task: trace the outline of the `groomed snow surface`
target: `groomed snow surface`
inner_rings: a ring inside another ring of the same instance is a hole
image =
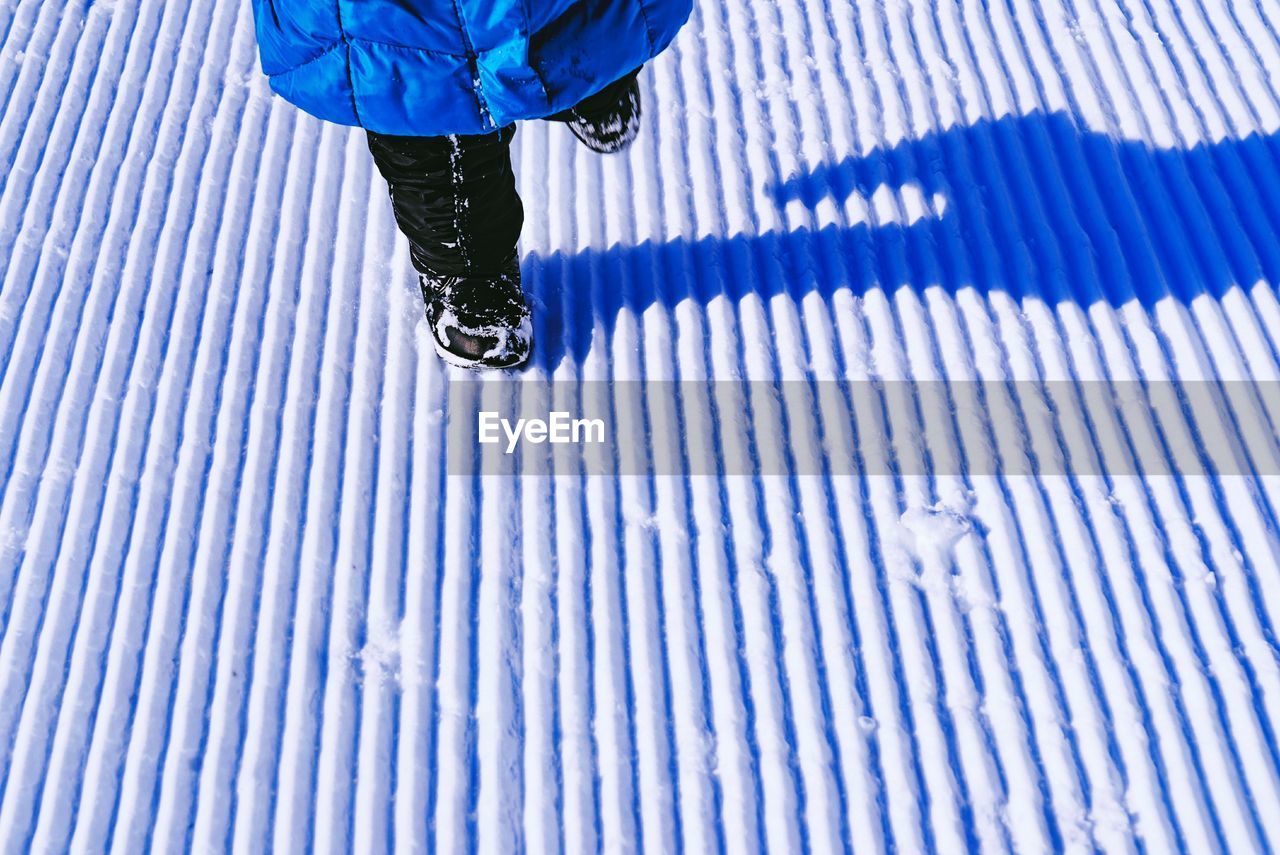
[[[407,256],[361,134],[312,121],[266,91],[245,0],[0,0],[0,841],[5,851],[419,851],[956,852],[960,851],[1265,852],[1280,846],[1280,538],[1280,300],[1280,7],[1272,0],[702,0],[675,47],[642,73],[646,127],[625,157],[593,157],[562,127],[527,123],[515,143],[526,216],[522,269],[536,304],[537,358],[524,374],[480,377],[442,366],[431,349]],[[551,445],[525,447],[518,477],[459,472],[445,438],[479,385],[498,397],[605,395],[645,473],[618,477],[548,464]],[[1002,439],[946,428],[971,401],[915,411],[963,453],[987,447],[1001,465],[940,467],[904,423],[820,393],[833,380],[936,381],[1011,399]],[[1145,468],[1150,455],[1220,461],[1248,431],[1262,438],[1211,475]],[[741,381],[814,390],[807,419],[754,391],[727,407]],[[721,466],[730,439],[783,464],[752,477]],[[1137,406],[1083,410],[1081,400],[1124,386]],[[1217,407],[1185,404],[1191,383],[1222,392]],[[663,446],[685,463],[645,466]],[[1044,420],[1017,416],[1040,396]]]

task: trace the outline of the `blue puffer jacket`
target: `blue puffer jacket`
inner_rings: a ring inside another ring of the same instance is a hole
[[[274,91],[318,118],[390,134],[423,135],[483,133],[520,119],[543,117],[570,107],[663,51],[690,14],[692,0],[253,0],[262,64]]]

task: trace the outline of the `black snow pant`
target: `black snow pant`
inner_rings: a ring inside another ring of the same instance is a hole
[[[412,260],[418,271],[444,276],[497,274],[515,250],[523,222],[523,208],[515,186],[509,147],[516,131],[514,123],[490,134],[429,137],[393,136],[368,132],[369,144],[376,165],[388,184],[397,225],[409,240]]]
[[[397,225],[409,240],[412,260],[418,271],[442,276],[496,275],[515,251],[524,218],[523,207],[516,189],[509,148],[516,131],[514,123],[489,134],[424,137],[397,136],[368,132],[369,147],[379,171],[387,181]],[[568,110],[548,117],[552,121],[569,121],[573,112],[585,115],[608,108],[617,100],[619,90],[639,73],[639,69]]]

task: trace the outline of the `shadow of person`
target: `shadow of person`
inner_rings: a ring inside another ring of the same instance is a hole
[[[1102,300],[1116,306],[1136,301],[1147,309],[1168,296],[1185,303],[1203,295],[1219,300],[1228,289],[1280,281],[1280,139],[1260,134],[1172,150],[1083,130],[1067,113],[1038,113],[954,127],[788,176],[766,189],[779,209],[797,203],[816,211],[828,204],[844,211],[846,225],[592,249],[577,254],[527,255],[521,264],[538,312],[536,364],[552,369],[567,357],[582,361],[596,336],[612,337],[620,311],[640,313],[656,303],[670,309],[688,298],[703,306],[719,295],[735,302],[747,294],[800,298],[814,292],[826,301],[841,288],[859,296],[873,289],[989,293],[1002,290],[1017,300],[1072,301],[1087,306]]]

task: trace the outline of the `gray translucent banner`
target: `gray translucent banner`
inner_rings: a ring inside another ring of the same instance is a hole
[[[447,389],[447,472],[454,475],[881,475],[1280,475],[1280,383],[1241,381],[1148,382],[1075,381],[961,382],[871,381],[695,382],[574,382],[500,377],[449,381]]]

